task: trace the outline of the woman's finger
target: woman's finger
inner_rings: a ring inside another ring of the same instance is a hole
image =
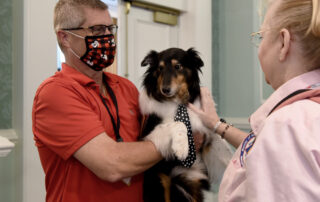
[[[201,114],[202,112],[200,109],[191,103],[188,104],[188,108],[189,108],[197,114]]]

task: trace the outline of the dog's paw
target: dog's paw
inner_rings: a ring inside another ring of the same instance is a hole
[[[175,156],[180,160],[184,160],[187,158],[189,150],[188,139],[187,133],[187,129],[184,123],[180,122],[177,122],[175,126],[172,129],[174,134],[172,134],[172,143],[171,147]]]
[[[157,149],[161,154],[164,158],[168,160],[173,158],[175,155],[178,159],[182,160],[186,158],[188,154],[188,142],[187,129],[185,125],[181,122],[171,122],[169,123],[164,123],[157,126],[149,135],[145,137],[145,141],[146,140],[152,141]]]

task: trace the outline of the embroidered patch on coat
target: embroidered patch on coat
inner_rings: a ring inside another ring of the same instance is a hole
[[[242,168],[244,164],[244,158],[247,156],[249,152],[252,148],[255,142],[256,138],[257,137],[253,134],[255,133],[250,133],[243,142],[241,147],[240,158],[240,163]]]

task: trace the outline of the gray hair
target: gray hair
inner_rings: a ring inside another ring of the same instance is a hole
[[[54,28],[55,32],[56,32],[61,29],[66,28],[73,28],[81,26],[85,21],[86,20],[84,14],[83,7],[87,7],[97,9],[106,10],[109,8],[106,4],[99,0],[59,0],[56,5],[54,11]]]

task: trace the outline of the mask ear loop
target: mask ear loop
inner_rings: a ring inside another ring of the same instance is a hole
[[[67,30],[64,31],[75,36],[82,39],[85,39],[85,37],[79,35],[74,33]],[[80,59],[80,56],[77,54],[75,52],[71,47],[70,49],[71,51],[76,57]]]
[[[65,30],[65,32],[69,33],[79,38],[85,39],[85,37],[79,35],[69,31],[70,30]]]
[[[80,56],[74,52],[75,51],[71,48],[70,47],[71,52],[78,58],[80,59]]]

